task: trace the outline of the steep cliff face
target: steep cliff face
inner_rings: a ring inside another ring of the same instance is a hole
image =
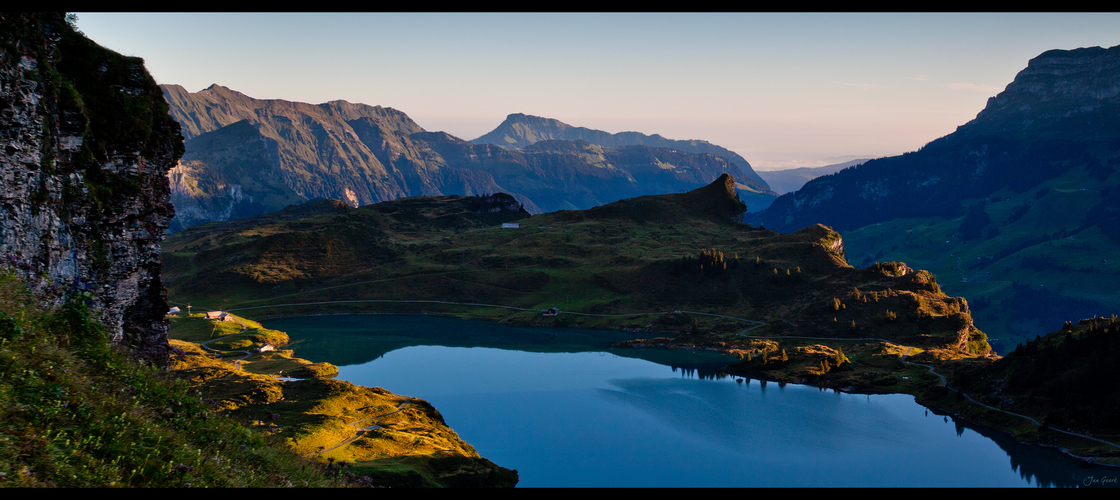
[[[1057,134],[1068,138],[1091,139],[1095,132],[1110,124],[1116,126],[1116,108],[1120,103],[1120,45],[1107,49],[1099,47],[1048,51],[1029,61],[1027,68],[1021,70],[1003,92],[991,98],[975,120],[959,128],[962,132],[978,129],[1013,137],[1034,135],[1051,136]]]
[[[131,346],[141,358],[160,364],[167,363],[167,301],[161,278],[160,245],[174,212],[169,200],[168,171],[182,154],[182,138],[159,89],[138,58],[127,58],[94,44],[67,24],[62,14],[38,13],[0,13],[0,255],[4,265],[22,274],[45,301],[56,304],[73,295],[89,291],[88,306],[105,323],[114,343]]]

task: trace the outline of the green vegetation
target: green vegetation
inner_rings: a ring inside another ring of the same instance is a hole
[[[961,370],[953,380],[967,390],[1001,393],[1006,401],[1021,397],[1032,402],[1031,407],[1034,411],[1045,411],[1044,419],[1052,425],[1104,428],[1120,432],[1120,378],[1116,375],[1113,360],[1120,356],[1120,322],[1113,317],[1088,319],[1074,325],[1069,323],[1061,330],[1022,344],[1004,358],[990,364],[986,369],[973,371]]]
[[[205,315],[200,313],[189,317],[179,315],[171,318],[172,327],[169,339],[207,345],[211,349],[219,351],[234,351],[223,353],[241,358],[244,350],[254,353],[242,362],[243,369],[257,374],[284,375],[301,378],[328,377],[337,374],[337,367],[328,363],[315,363],[292,356],[292,351],[275,349],[287,344],[289,339],[286,333],[265,328],[255,321],[239,318],[235,321],[214,321],[205,319]],[[261,347],[270,346],[275,350],[257,352]]]
[[[226,487],[345,486],[347,481],[289,451],[284,444],[224,416],[215,415],[187,384],[152,366],[136,362],[110,346],[101,326],[91,319],[80,296],[54,309],[44,309],[25,291],[24,284],[10,274],[0,274],[0,487],[52,486],[77,487],[132,486],[157,487]]]

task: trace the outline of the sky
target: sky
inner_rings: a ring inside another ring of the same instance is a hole
[[[510,113],[524,113],[609,132],[635,131],[678,139],[702,139],[738,152],[758,171],[824,165],[856,158],[888,156],[915,150],[974,118],[1035,56],[1047,50],[1120,45],[1120,13],[957,14],[943,13],[872,14],[686,13],[78,13],[78,28],[97,43],[126,55],[142,57],[158,84],[179,84],[194,93],[216,83],[253,97],[315,103],[340,100],[395,108],[406,113],[422,127],[472,140],[496,128]]]

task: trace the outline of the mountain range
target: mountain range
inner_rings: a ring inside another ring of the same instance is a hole
[[[354,206],[412,196],[471,195],[504,192],[512,194],[531,213],[587,208],[639,195],[686,191],[709,183],[723,173],[749,180],[737,186],[750,208],[761,209],[776,196],[740,156],[703,141],[672,141],[655,136],[650,141],[665,146],[560,139],[538,140],[519,149],[462,140],[443,132],[427,132],[402,112],[389,108],[337,101],[317,105],[279,100],[258,100],[217,84],[194,94],[177,85],[163,85],[163,93],[186,140],[186,151],[179,165],[169,174],[177,214],[171,229],[178,230],[202,223],[262,214],[305,201],[328,198],[343,200]],[[535,139],[548,134],[531,132],[532,126],[520,127]]]

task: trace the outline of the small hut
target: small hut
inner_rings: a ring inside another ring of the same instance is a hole
[[[218,321],[235,321],[232,315],[226,312],[220,311],[208,311],[206,314],[206,319]]]

